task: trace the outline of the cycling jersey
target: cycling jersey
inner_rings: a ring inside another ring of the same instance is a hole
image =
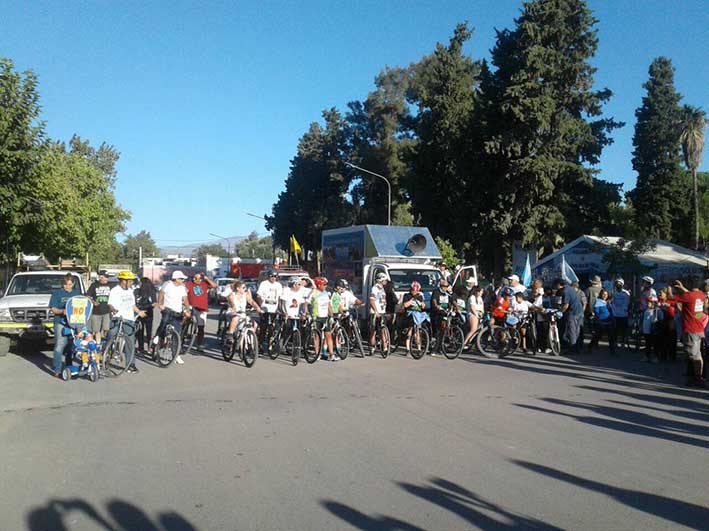
[[[386,293],[383,287],[381,287],[378,285],[374,285],[371,290],[370,297],[370,301],[373,297],[375,306],[377,312],[382,314],[386,312]]]
[[[312,295],[310,301],[312,308],[312,314],[314,318],[326,318],[329,316],[330,294],[326,291],[321,291],[315,290]]]
[[[263,280],[259,286],[257,294],[263,302],[264,311],[268,313],[275,313],[277,309],[278,303],[283,293],[283,286],[278,281],[272,282],[269,280]]]

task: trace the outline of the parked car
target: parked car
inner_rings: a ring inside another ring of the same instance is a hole
[[[0,356],[7,355],[12,341],[41,341],[47,343],[51,342],[53,335],[53,316],[49,308],[49,303],[52,293],[62,288],[62,279],[69,273],[74,277],[76,287],[82,294],[86,292],[86,288],[83,277],[76,272],[63,270],[46,270],[22,272],[16,273],[12,278],[4,295],[0,300]]]
[[[235,279],[227,277],[218,278],[213,280],[217,283],[217,288],[210,288],[208,292],[209,302],[213,304],[221,304],[225,303],[224,293],[229,284],[231,284]]]

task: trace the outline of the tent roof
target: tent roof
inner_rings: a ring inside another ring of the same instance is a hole
[[[638,260],[644,265],[653,267],[665,264],[675,264],[682,263],[693,266],[702,267],[706,267],[709,258],[699,253],[673,243],[662,240],[651,240],[655,244],[655,248],[638,256]],[[541,266],[554,260],[572,249],[583,242],[597,244],[616,245],[618,241],[624,239],[619,237],[603,237],[588,235],[582,235],[555,252],[534,264],[531,269],[536,269]]]

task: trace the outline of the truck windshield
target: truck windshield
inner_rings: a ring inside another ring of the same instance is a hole
[[[50,294],[62,288],[62,281],[65,275],[33,275],[17,275],[12,279],[6,295],[27,295]],[[75,282],[75,288],[80,289],[79,277],[73,275]]]
[[[408,291],[412,282],[417,281],[420,283],[422,291],[432,291],[438,284],[442,274],[436,269],[416,270],[418,269],[393,269],[389,268],[388,273],[396,291]]]

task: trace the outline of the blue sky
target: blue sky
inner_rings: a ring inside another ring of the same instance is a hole
[[[24,2],[0,0],[4,26],[0,36],[0,55],[14,59],[17,69],[33,69],[39,76],[43,114],[49,136],[67,141],[75,132],[97,144],[106,140],[121,152],[117,190],[118,201],[133,214],[127,231],[149,230],[160,245],[211,240],[210,232],[230,236],[265,231],[263,224],[245,213],[267,214],[282,187],[299,138],[325,107],[335,106],[343,110],[348,101],[364,98],[373,87],[373,78],[385,65],[404,66],[431,52],[437,42],[447,42],[456,24],[467,19],[475,31],[466,51],[475,58],[487,58],[494,43],[494,28],[511,27],[522,3],[508,0],[444,1],[141,2],[77,1]],[[707,63],[709,12],[707,0],[594,0],[589,2],[599,20],[599,49],[595,59],[597,87],[609,87],[614,93],[605,113],[627,123],[614,134],[615,144],[605,150],[600,166],[601,177],[633,188],[636,179],[630,162],[635,108],[640,105],[650,61],[661,54],[672,58],[676,69],[675,83],[685,102],[709,109],[709,67]],[[702,168],[709,168],[706,152]]]

